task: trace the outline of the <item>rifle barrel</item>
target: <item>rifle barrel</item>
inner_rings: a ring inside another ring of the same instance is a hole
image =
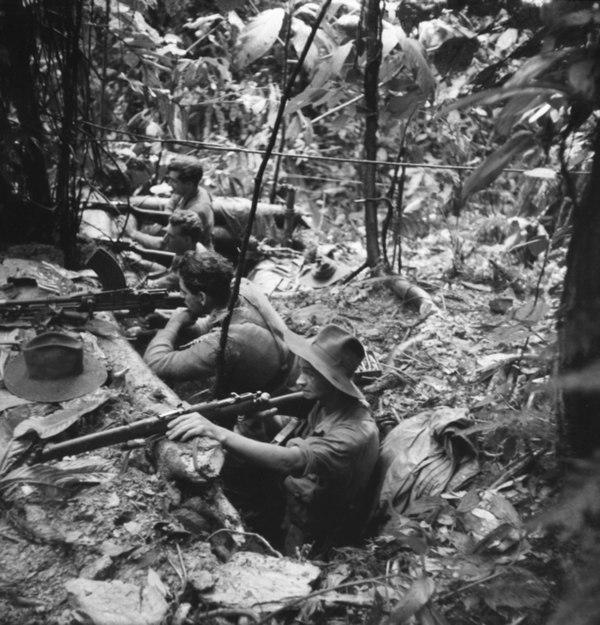
[[[35,460],[42,462],[97,449],[139,438],[145,438],[157,434],[164,435],[168,429],[167,424],[179,416],[197,411],[207,417],[215,418],[258,411],[268,408],[278,407],[301,398],[303,395],[300,391],[272,398],[266,393],[257,392],[240,396],[205,402],[174,410],[161,415],[140,420],[126,425],[79,437],[66,441],[47,445],[41,451]]]

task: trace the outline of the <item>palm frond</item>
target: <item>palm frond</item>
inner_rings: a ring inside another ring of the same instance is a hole
[[[18,485],[27,484],[37,487],[43,491],[52,490],[66,491],[81,484],[99,483],[113,477],[109,471],[110,465],[98,461],[80,460],[76,459],[65,462],[60,466],[56,465],[38,464],[30,466],[22,466],[14,469],[0,479],[0,492],[5,492],[8,496]]]
[[[83,416],[93,411],[105,403],[109,399],[110,394],[106,392],[102,392],[84,400],[79,399],[70,406],[54,412],[46,416],[33,416],[23,421],[16,426],[14,430],[13,436],[17,438],[33,430],[41,439],[46,439],[62,432],[69,427]]]

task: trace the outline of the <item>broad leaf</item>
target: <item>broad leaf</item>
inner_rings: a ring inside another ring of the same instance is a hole
[[[418,84],[426,99],[434,95],[436,87],[436,82],[429,64],[425,57],[423,49],[421,45],[417,40],[407,37],[404,32],[400,27],[396,27],[396,33],[398,36],[400,46],[404,53],[405,61],[410,68],[416,70],[417,74],[416,79]]]
[[[505,88],[512,88],[518,86],[523,86],[531,84],[531,81],[538,78],[540,74],[547,70],[556,62],[572,52],[572,49],[563,49],[565,50],[551,51],[542,53],[531,58],[526,61],[505,84]]]
[[[242,69],[268,52],[276,42],[280,33],[285,15],[284,9],[279,8],[265,10],[250,21],[246,26],[240,36],[234,58],[236,66],[240,69]]]
[[[463,202],[472,194],[488,186],[503,170],[515,157],[523,153],[536,145],[534,135],[528,131],[519,131],[497,150],[487,157],[485,161],[468,177],[463,186],[462,193],[462,200]]]
[[[15,438],[21,437],[28,432],[33,431],[42,439],[47,439],[63,431],[80,419],[80,417],[93,411],[105,403],[112,395],[100,388],[101,392],[87,398],[80,398],[72,405],[66,408],[54,412],[46,416],[33,416],[20,423],[16,426],[13,434]]]
[[[343,67],[346,62],[349,55],[354,46],[353,42],[348,42],[340,46],[332,53],[330,61],[330,68],[331,74],[337,76],[341,75]]]
[[[306,23],[299,19],[293,17],[292,22],[292,31],[291,42],[298,56],[300,56],[305,46],[312,29]],[[305,66],[310,70],[315,68],[318,64],[320,55],[315,36],[304,62]]]
[[[405,38],[405,34],[403,30],[400,26],[394,26],[383,20],[381,36],[382,50],[382,58],[385,58],[400,42],[400,37]]]
[[[65,490],[83,483],[99,483],[111,478],[113,476],[109,473],[110,465],[104,462],[76,459],[78,460],[63,461],[61,465],[54,465],[37,464],[30,466],[22,466],[17,468],[0,478],[0,492],[4,491],[8,492],[22,484],[30,484],[43,490]]]
[[[391,113],[395,119],[409,118],[417,107],[418,107],[422,97],[418,92],[412,91],[400,96],[391,96],[385,109]]]
[[[509,100],[498,115],[496,123],[496,130],[500,136],[506,136],[511,134],[515,126],[526,116],[531,113],[542,104],[547,101],[548,97],[544,95],[536,94],[518,94]]]
[[[31,441],[23,440],[14,440],[13,429],[5,417],[0,422],[0,476],[8,470],[15,463],[22,458],[31,446]]]
[[[515,87],[511,88],[501,87],[483,91],[459,99],[449,104],[444,104],[435,116],[443,116],[452,110],[470,107],[476,104],[489,106],[497,104],[514,96],[535,96],[539,95],[548,97],[559,94],[564,95],[567,93],[563,85],[551,84],[539,85],[538,86],[528,87]]]
[[[536,302],[533,298],[514,311],[511,317],[525,324],[534,324],[539,322],[547,315],[550,310],[550,306],[544,299],[540,298]]]

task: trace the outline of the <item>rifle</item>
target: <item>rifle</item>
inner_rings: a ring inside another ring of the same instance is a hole
[[[175,256],[175,253],[163,250],[149,249],[124,240],[114,240],[102,238],[94,238],[93,240],[96,244],[105,246],[116,252],[123,251],[131,251],[136,253],[144,259],[162,265],[168,269],[171,265]]]
[[[172,212],[158,209],[152,203],[150,208],[143,208],[143,204],[137,205],[134,203],[122,201],[114,201],[108,200],[105,202],[90,202],[86,204],[86,208],[98,209],[102,209],[107,211],[114,215],[131,214],[139,219],[154,222],[165,227],[168,223]]]
[[[129,213],[139,219],[153,222],[164,226],[168,224],[172,212],[156,208],[161,199],[150,196],[141,196],[142,202],[138,204],[122,201],[90,202],[86,206],[90,208],[101,208],[117,215]],[[251,202],[248,198],[212,196],[212,207],[216,224],[225,227],[231,226],[230,219],[238,219],[244,224],[250,211]],[[277,223],[279,227],[283,227],[285,218],[291,219],[294,225],[308,225],[305,221],[307,215],[301,211],[286,206],[282,204],[273,204],[265,202],[257,202],[257,216],[271,216]],[[149,201],[145,209],[142,197],[148,197]]]
[[[303,397],[303,392],[296,392],[272,398],[268,393],[259,391],[235,395],[223,399],[204,402],[167,412],[161,415],[140,420],[130,424],[79,437],[66,441],[48,445],[41,449],[34,457],[34,462],[42,462],[97,449],[116,444],[157,435],[163,436],[167,431],[169,422],[182,415],[197,412],[208,418],[219,419],[252,413],[282,406],[297,401]]]
[[[70,311],[88,314],[101,311],[109,311],[126,310],[133,314],[148,314],[159,308],[171,309],[184,306],[184,301],[181,295],[169,292],[165,289],[119,289],[88,293],[77,294],[69,296],[40,299],[0,300],[0,317],[12,319],[24,317],[30,317],[40,313],[46,313],[59,314],[65,311]]]

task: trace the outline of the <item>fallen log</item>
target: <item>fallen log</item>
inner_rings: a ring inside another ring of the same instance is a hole
[[[388,276],[384,281],[387,286],[400,298],[405,306],[415,308],[420,315],[424,316],[435,310],[436,306],[428,293],[421,288],[407,280],[398,276]]]
[[[224,457],[222,448],[207,438],[199,438],[192,442],[180,443],[161,438],[153,447],[153,457],[159,473],[167,480],[201,486],[210,489],[211,502],[219,508],[218,514],[227,521],[228,530],[242,531],[243,527],[239,514],[223,494],[217,479]],[[143,418],[149,413],[157,415],[186,405],[174,392],[148,368],[141,357],[123,336],[113,336],[107,337],[98,337],[98,344],[106,356],[114,376],[120,381],[123,389],[132,400],[135,411],[131,416],[131,421]],[[110,323],[117,324],[112,313],[97,313],[96,317]]]

